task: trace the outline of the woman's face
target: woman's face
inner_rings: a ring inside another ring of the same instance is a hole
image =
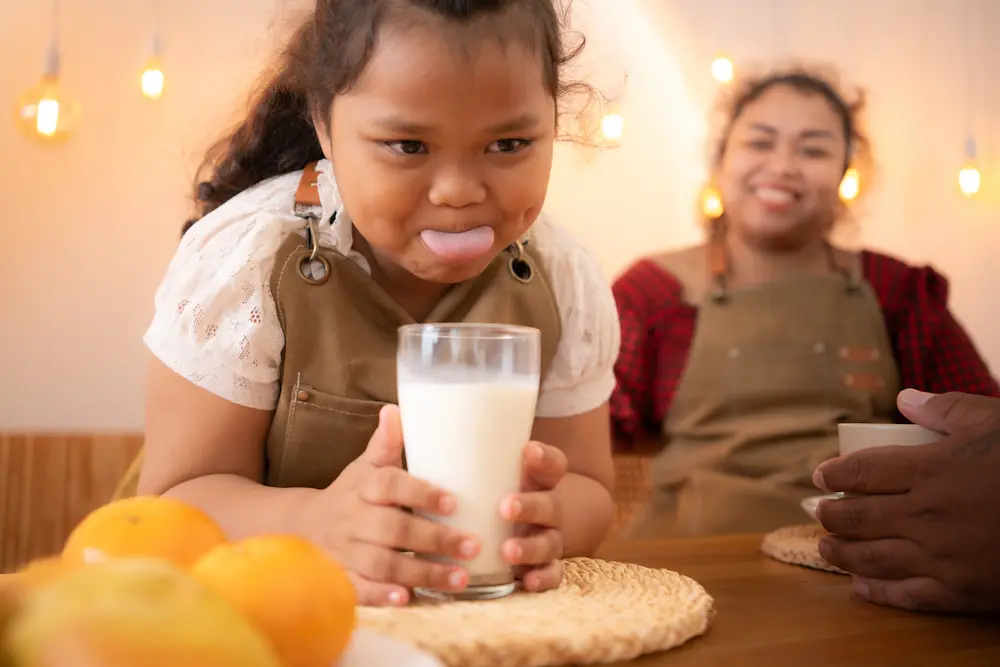
[[[791,249],[824,237],[838,214],[840,207],[838,192],[843,175],[847,146],[841,118],[827,99],[820,94],[801,91],[786,85],[776,84],[746,106],[731,128],[716,174],[721,197],[731,229],[755,246],[778,249]]]

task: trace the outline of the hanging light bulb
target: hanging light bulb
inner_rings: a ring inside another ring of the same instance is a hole
[[[713,77],[719,82],[725,84],[731,83],[734,77],[734,66],[731,60],[727,57],[720,55],[715,58],[711,64],[711,72]]]
[[[46,143],[52,143],[64,140],[76,129],[81,113],[81,105],[67,96],[61,88],[59,76],[59,56],[54,44],[47,53],[45,69],[41,81],[18,98],[15,109],[15,123],[19,131],[27,137]]]
[[[853,167],[849,167],[846,171],[839,187],[839,195],[842,201],[847,202],[855,200],[859,194],[860,190],[860,182],[858,170]]]
[[[162,44],[158,34],[153,36],[151,48],[151,55],[145,66],[141,76],[141,89],[144,96],[150,99],[155,100],[159,99],[162,95],[164,87],[165,77],[162,70],[161,57]]]
[[[967,141],[966,150],[967,156],[967,160],[963,167],[960,169],[958,179],[960,191],[965,197],[971,197],[979,192],[981,184],[981,175],[976,163],[976,148],[974,140],[970,137]]]
[[[981,185],[981,174],[975,164],[970,163],[963,167],[959,173],[959,183],[960,189],[963,195],[970,197],[978,193]]]
[[[58,5],[54,2],[52,41],[46,53],[43,74],[39,83],[19,96],[14,109],[15,125],[24,136],[42,143],[54,143],[64,140],[76,129],[81,113],[81,104],[67,96],[60,86],[60,56],[55,27]]]
[[[701,195],[701,208],[702,212],[707,218],[712,219],[718,218],[722,215],[724,210],[720,194],[712,185],[706,185],[703,189]]]
[[[624,130],[624,118],[620,113],[615,112],[604,115],[601,121],[601,130],[603,135],[609,140],[616,141],[622,138]]]

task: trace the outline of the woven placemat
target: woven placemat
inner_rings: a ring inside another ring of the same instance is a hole
[[[601,560],[580,558],[565,560],[564,580],[558,589],[541,593],[517,593],[502,599],[477,602],[415,602],[404,608],[359,608],[359,625],[412,645],[434,655],[448,667],[544,667],[574,664],[594,664],[628,660],[644,654],[674,648],[707,631],[712,616],[713,600],[699,583],[675,572]]]
[[[762,544],[762,551],[771,558],[786,563],[841,574],[848,574],[842,570],[826,562],[819,554],[819,540],[828,534],[819,523],[785,527],[774,531],[764,536]]]

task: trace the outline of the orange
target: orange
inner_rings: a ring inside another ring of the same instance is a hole
[[[64,547],[63,559],[69,563],[90,563],[111,558],[145,557],[162,559],[182,568],[188,568],[205,552],[227,541],[221,528],[203,511],[178,500],[164,497],[144,496],[118,500],[94,510],[72,531]]]
[[[20,608],[25,594],[20,578],[13,574],[0,574],[0,640],[5,635],[7,626],[16,615]],[[4,665],[2,651],[0,651],[0,665]]]
[[[292,536],[260,536],[217,547],[202,557],[192,568],[192,573],[203,585],[219,594],[254,623],[265,636],[269,637],[284,667],[329,667],[336,663],[348,643],[356,625],[356,593],[346,573],[337,562],[307,540]]]
[[[14,667],[249,667],[282,667],[278,658],[265,635],[222,598],[198,583],[191,574],[162,559],[120,558],[80,567],[21,598],[16,615],[9,621],[0,649]]]

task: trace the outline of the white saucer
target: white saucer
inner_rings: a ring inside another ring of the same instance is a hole
[[[339,661],[332,667],[371,667],[385,665],[395,667],[445,667],[436,658],[407,644],[390,639],[366,629],[356,629],[350,643]]]
[[[814,521],[817,520],[816,513],[819,502],[825,499],[838,499],[843,497],[843,493],[838,493],[818,495],[804,498],[800,502],[802,508]]]

